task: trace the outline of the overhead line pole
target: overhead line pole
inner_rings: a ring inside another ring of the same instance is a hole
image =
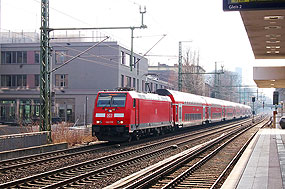
[[[178,91],[182,91],[182,43],[183,42],[179,41],[179,53],[178,68]]]
[[[141,26],[137,27],[108,27],[96,28],[98,27],[90,28],[49,28],[49,0],[41,0],[41,27],[40,54],[40,131],[51,131],[51,90],[50,81],[51,73],[56,70],[50,71],[50,48],[49,39],[50,41],[49,32],[56,30],[76,30],[109,29],[132,29],[131,59],[130,64],[131,71],[133,64],[133,29],[144,29],[148,27],[143,23],[143,14],[147,12],[145,7],[143,12],[140,7],[140,12],[142,15],[142,22]],[[51,141],[51,132],[48,135],[48,140]],[[65,65],[71,61],[64,63]],[[58,69],[60,68],[55,68]]]
[[[41,31],[40,52],[40,63],[41,61],[40,68],[40,121],[40,131],[50,131],[51,129],[51,110],[50,89],[50,72],[49,74],[50,66],[50,59],[49,32],[49,0],[41,0]],[[48,140],[51,141],[51,133],[49,133],[48,136]]]

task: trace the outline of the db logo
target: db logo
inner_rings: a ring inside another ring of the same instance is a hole
[[[113,114],[107,114],[107,118],[112,118],[113,116]]]

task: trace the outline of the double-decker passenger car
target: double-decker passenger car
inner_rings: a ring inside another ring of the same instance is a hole
[[[177,128],[185,127],[238,118],[250,116],[251,112],[251,107],[240,104],[212,98],[166,89],[158,89],[155,94],[150,94],[140,93],[133,91],[125,91],[99,92],[96,99],[94,109],[93,116],[92,135],[95,136],[100,140],[115,141],[122,141],[134,138],[139,139],[141,136],[159,134],[169,131],[172,131]]]

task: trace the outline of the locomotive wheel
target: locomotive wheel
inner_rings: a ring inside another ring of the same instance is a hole
[[[134,141],[138,141],[140,138],[139,134],[136,132],[134,132],[134,133],[130,135],[129,140],[129,142]]]

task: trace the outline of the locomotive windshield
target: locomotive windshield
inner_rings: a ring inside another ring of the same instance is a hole
[[[125,107],[126,95],[126,93],[100,93],[98,98],[97,107]]]

